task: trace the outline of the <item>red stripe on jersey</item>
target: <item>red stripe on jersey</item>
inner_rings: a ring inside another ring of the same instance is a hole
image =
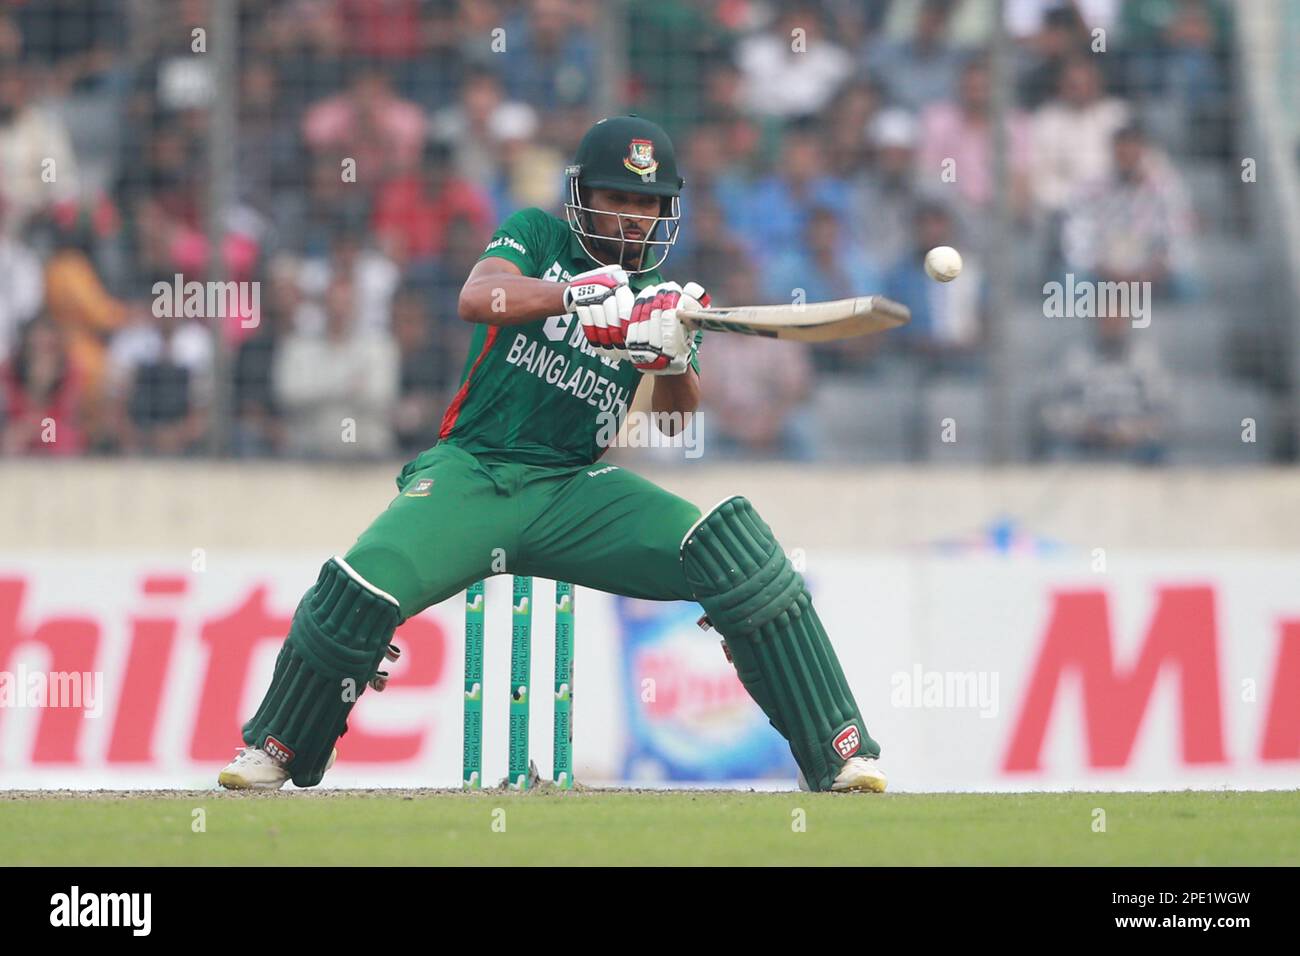
[[[447,437],[453,428],[467,395],[474,374],[492,346],[500,329],[500,326],[491,326],[488,330],[484,344],[469,373],[449,405],[441,424],[439,435],[440,439]]]

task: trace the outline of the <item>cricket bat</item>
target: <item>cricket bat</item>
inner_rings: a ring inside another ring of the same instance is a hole
[[[817,303],[733,307],[678,311],[678,318],[692,328],[806,342],[827,342],[876,333],[901,326],[910,320],[910,309],[879,294]]]

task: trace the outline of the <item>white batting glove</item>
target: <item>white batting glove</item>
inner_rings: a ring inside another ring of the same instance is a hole
[[[636,296],[625,336],[626,347],[636,368],[649,375],[679,375],[685,373],[691,364],[693,332],[676,317],[678,309],[693,310],[708,307],[710,298],[701,285],[690,281],[683,287],[674,282],[666,282],[648,287]]]
[[[622,354],[625,332],[635,297],[628,283],[628,277],[623,267],[611,265],[579,274],[572,279],[563,294],[564,308],[575,314],[588,342],[597,348],[610,353],[617,351]]]

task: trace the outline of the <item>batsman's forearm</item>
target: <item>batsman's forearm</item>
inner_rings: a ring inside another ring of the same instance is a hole
[[[693,368],[680,375],[655,377],[652,395],[652,408],[657,413],[672,412],[691,413],[697,410],[700,401],[701,391],[698,375]]]
[[[500,326],[527,324],[554,315],[565,314],[563,294],[568,284],[554,282],[507,273],[492,273],[472,278],[462,288],[458,302],[459,316],[465,321]]]

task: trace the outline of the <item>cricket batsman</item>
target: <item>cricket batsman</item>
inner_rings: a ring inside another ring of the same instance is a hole
[[[701,391],[697,350],[701,336],[678,321],[677,312],[709,305],[700,284],[664,281],[660,269],[679,232],[681,186],[672,143],[659,125],[634,115],[601,119],[586,133],[568,170],[565,221],[536,208],[516,212],[497,229],[460,291],[458,312],[475,327],[461,382],[444,415],[436,443],[401,469],[397,495],[344,555],[327,560],[296,610],[263,702],[243,728],[244,747],[218,777],[223,788],[277,789],[290,779],[301,788],[318,784],[330,766],[355,700],[378,677],[396,628],[406,619],[502,569],[501,554],[513,574],[555,579],[637,599],[696,601],[721,637],[743,685],[789,744],[806,786],[815,791],[884,791],[887,778],[876,763],[880,748],[868,731],[802,578],[747,498],[733,495],[706,511],[619,466],[598,466],[611,420],[622,422],[643,375],[654,376],[652,408],[673,421],[696,411]]]

